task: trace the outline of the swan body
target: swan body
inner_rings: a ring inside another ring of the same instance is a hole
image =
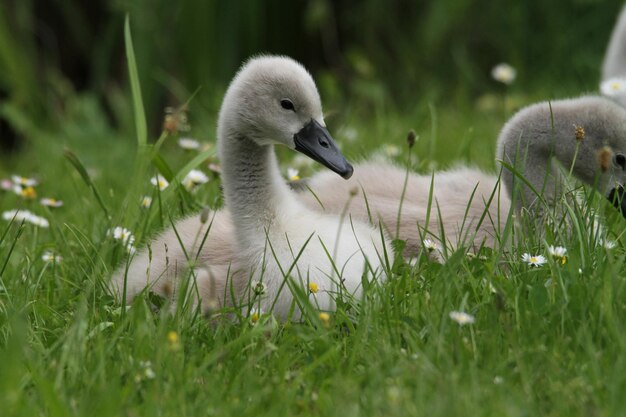
[[[322,310],[334,309],[334,299],[340,292],[358,297],[363,276],[368,274],[379,275],[382,270],[381,260],[388,241],[381,238],[381,232],[367,223],[309,209],[297,199],[295,194],[282,179],[272,145],[281,144],[304,153],[346,178],[352,174],[352,168],[338,150],[325,127],[319,95],[312,78],[301,65],[286,57],[257,57],[245,64],[233,80],[225,95],[218,121],[218,150],[221,161],[226,214],[218,214],[211,226],[217,226],[217,236],[208,235],[209,251],[200,260],[209,268],[196,277],[200,281],[220,281],[220,289],[227,287],[228,280],[237,280],[231,286],[238,294],[233,303],[249,303],[284,320],[294,311],[296,318],[300,312],[292,294],[293,285],[306,289],[314,283],[311,299]],[[156,269],[147,272],[146,255],[143,251],[131,267],[133,274],[126,274],[126,294],[132,296],[147,284],[160,288],[157,282],[163,271],[163,258]],[[113,285],[119,295],[125,279],[121,270],[114,276]],[[262,283],[265,292],[256,299],[250,290],[252,282]],[[165,247],[173,233],[168,231],[156,244]],[[176,229],[186,229],[194,220],[186,219]],[[216,292],[220,304],[227,305],[230,300]],[[190,234],[185,231],[184,245],[190,245]],[[233,275],[224,274],[224,267],[233,271]],[[198,294],[205,285],[199,282]],[[213,265],[219,265],[218,276]],[[179,262],[181,250],[176,255]]]
[[[318,198],[326,211],[336,212],[349,204],[349,210],[353,217],[361,219],[371,218],[374,223],[381,222],[389,235],[394,236],[398,229],[400,239],[406,241],[404,256],[409,257],[417,255],[426,239],[434,240],[452,250],[462,245],[467,245],[477,249],[484,245],[493,247],[497,242],[499,232],[504,227],[510,205],[509,197],[499,187],[498,178],[475,168],[461,166],[450,170],[437,172],[434,176],[409,173],[404,198],[400,207],[407,169],[390,163],[365,162],[355,165],[355,173],[349,181],[339,182],[323,171],[312,177],[308,185],[313,193],[302,192],[300,198],[310,206],[319,205]],[[356,187],[360,193],[349,202],[349,190]],[[433,188],[432,199],[429,204],[431,184]]]

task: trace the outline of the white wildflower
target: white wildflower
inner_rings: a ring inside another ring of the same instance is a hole
[[[510,65],[506,63],[500,63],[493,68],[491,72],[492,77],[497,81],[505,84],[509,85],[513,83],[516,77],[516,72],[515,68]]]
[[[527,262],[530,266],[539,267],[547,262],[544,256],[540,255],[531,255],[528,253],[524,253],[522,256],[522,261]]]
[[[430,252],[432,252],[434,250],[440,250],[441,248],[440,244],[436,242],[429,238],[423,240],[423,245],[426,250]]]
[[[133,245],[135,238],[130,230],[119,226],[108,230],[107,234],[112,236],[113,239],[121,241],[124,245],[129,246]]]
[[[208,176],[203,172],[197,169],[193,169],[186,175],[182,182],[183,186],[188,190],[192,189],[196,186],[202,184],[207,183],[209,180]]]
[[[449,314],[450,319],[451,319],[456,322],[460,325],[473,324],[475,321],[475,317],[467,313],[459,311],[451,311]]]
[[[36,179],[32,178],[23,177],[16,175],[12,175],[11,178],[14,185],[17,185],[25,187],[34,187],[38,185],[39,183]]]
[[[548,248],[548,254],[552,257],[556,259],[562,263],[560,264],[564,264],[566,263],[566,259],[567,249],[561,246],[554,246],[550,245]]]
[[[295,181],[300,180],[299,171],[298,169],[292,168],[291,167],[287,169],[287,179],[290,181]]]
[[[249,316],[249,320],[252,325],[256,325],[261,317],[263,313],[263,310],[255,307],[250,310]]]
[[[62,256],[58,255],[51,251],[45,251],[42,255],[42,260],[47,263],[59,263],[63,260]]]
[[[622,94],[626,93],[626,78],[616,77],[618,78],[612,78],[602,81],[600,85],[600,90],[602,94],[609,97],[613,97]]]
[[[48,207],[53,207],[55,208],[63,206],[63,201],[52,198],[42,198],[40,201],[41,204]]]
[[[11,210],[3,212],[2,217],[5,221],[10,221],[14,219],[15,222],[27,222],[36,225],[36,226],[45,228],[49,227],[49,223],[47,219],[36,215],[27,210]]]
[[[143,196],[141,200],[141,207],[144,208],[148,208],[151,206],[152,202],[152,198],[149,196]]]
[[[185,137],[178,139],[178,146],[186,150],[196,150],[200,148],[200,143],[196,140],[191,138]]]
[[[151,178],[150,181],[153,186],[158,187],[160,191],[162,191],[166,189],[169,185],[169,183],[164,177],[159,174],[157,174],[157,175]]]

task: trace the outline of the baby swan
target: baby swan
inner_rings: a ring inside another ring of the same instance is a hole
[[[226,215],[220,214],[213,222],[212,227],[219,226],[217,240],[227,245],[220,251],[212,245],[213,233],[209,232],[207,240],[214,256],[201,259],[200,272],[204,263],[209,273],[199,273],[197,284],[201,301],[213,291],[203,291],[211,287],[228,290],[216,294],[221,305],[231,304],[228,280],[232,280],[232,287],[237,293],[233,304],[248,304],[285,320],[292,310],[295,319],[301,314],[293,294],[293,286],[299,286],[310,295],[311,302],[322,310],[334,310],[334,299],[341,293],[359,297],[363,275],[381,276],[384,246],[391,247],[378,230],[366,223],[312,210],[300,202],[281,176],[272,145],[280,144],[305,154],[345,178],[352,176],[353,168],[338,150],[325,126],[319,94],[311,76],[300,64],[286,57],[264,56],[249,60],[240,70],[231,83],[225,95],[219,115],[217,134],[219,155],[221,160]],[[161,259],[157,269],[147,275],[145,252],[138,256],[139,264],[127,278],[126,288],[134,293],[148,284],[159,290],[158,277],[165,272],[175,277]],[[123,272],[114,276],[114,287],[119,295],[124,284]],[[230,265],[232,273],[228,277],[222,267],[217,275],[214,265]],[[253,281],[264,288],[263,294],[256,294],[250,288]],[[234,232],[234,245],[228,232],[231,227]],[[156,244],[168,244],[162,237]],[[189,228],[189,218],[183,225]],[[189,245],[189,237],[183,242]]]
[[[338,212],[345,207],[349,198],[348,190],[357,186],[363,193],[350,201],[349,211],[354,218],[367,219],[371,214],[374,223],[381,222],[391,236],[399,231],[399,238],[406,241],[405,256],[416,256],[426,237],[453,250],[462,245],[476,249],[482,246],[494,247],[499,241],[515,195],[515,212],[531,212],[536,218],[548,207],[556,205],[563,193],[569,191],[562,169],[569,170],[573,162],[573,176],[582,182],[596,187],[602,194],[612,200],[626,216],[626,202],[621,197],[626,176],[626,111],[611,101],[598,97],[584,97],[535,104],[522,109],[509,120],[499,134],[496,159],[504,162],[501,180],[497,176],[469,167],[461,167],[428,175],[409,174],[400,216],[398,217],[406,170],[393,164],[366,162],[355,165],[355,175],[348,181],[340,182],[325,172],[313,176],[307,185],[315,194],[303,191],[300,198],[313,208],[317,203],[317,196],[327,212]],[[532,189],[527,186],[508,167],[512,167],[531,184]],[[432,204],[428,207],[432,184]],[[542,195],[543,200],[539,199],[532,188]]]
[[[521,110],[509,120],[502,130],[498,140],[497,159],[505,163],[502,177],[509,196],[514,200],[517,213],[524,209],[537,218],[548,208],[554,207],[561,197],[570,191],[569,181],[563,173],[571,170],[574,179],[591,186],[624,211],[622,196],[626,173],[626,110],[606,98],[587,96],[579,98],[538,103]],[[510,168],[524,176],[524,182]]]

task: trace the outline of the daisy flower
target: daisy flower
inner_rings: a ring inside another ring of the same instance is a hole
[[[36,191],[33,186],[28,186],[14,185],[13,187],[13,191],[18,195],[25,199],[30,200],[34,200],[37,196],[37,195]]]
[[[141,207],[144,208],[148,208],[151,206],[152,202],[152,198],[149,196],[143,196],[141,200]]]
[[[114,240],[119,240],[125,245],[130,246],[134,243],[135,239],[131,231],[125,228],[118,226],[109,230],[107,234],[112,236]]]
[[[157,175],[151,178],[150,181],[153,186],[158,187],[160,191],[162,191],[166,189],[169,185],[169,183],[164,177],[159,174],[157,174]]]
[[[38,185],[39,184],[37,180],[33,178],[22,177],[17,175],[13,175],[12,174],[11,179],[14,185],[18,185],[24,187],[34,187]]]
[[[260,318],[263,313],[262,309],[258,308],[255,307],[250,310],[249,316],[249,320],[252,325],[256,325],[258,322]]]
[[[63,206],[63,201],[52,198],[42,198],[40,201],[41,204],[48,207],[53,207],[55,208]]]
[[[548,248],[548,254],[554,258],[560,260],[561,263],[564,264],[566,263],[566,259],[567,249],[563,247],[559,246],[554,246],[550,245]]]
[[[196,140],[191,138],[185,137],[178,139],[178,146],[186,150],[196,150],[200,148],[200,143]]]
[[[295,181],[300,180],[299,171],[298,169],[292,168],[291,167],[287,169],[287,177],[289,181]]]
[[[516,77],[516,70],[510,65],[506,63],[500,63],[494,67],[491,71],[491,75],[493,79],[504,84],[509,85],[513,83]]]
[[[529,264],[530,266],[539,267],[545,263],[546,263],[546,260],[544,256],[540,255],[531,255],[528,253],[524,253],[522,256],[522,261],[523,261]]]
[[[27,222],[39,227],[45,228],[49,227],[49,223],[47,219],[36,215],[27,210],[11,210],[3,212],[2,217],[4,220],[9,221],[15,219],[16,222]]]
[[[51,251],[45,251],[42,255],[42,260],[47,263],[55,263],[57,264],[61,262],[63,258],[59,255],[55,255],[55,253]]]
[[[318,284],[311,282],[308,286],[310,292],[314,294],[316,294],[319,290]]]
[[[196,169],[193,169],[186,175],[182,182],[186,189],[189,190],[193,189],[195,186],[206,183],[210,180],[209,179],[204,172]]]
[[[425,249],[429,252],[431,252],[434,250],[439,250],[441,249],[440,245],[436,242],[429,238],[428,238],[423,241],[423,245]]]
[[[610,97],[616,96],[621,94],[626,93],[626,78],[616,77],[618,78],[612,78],[602,81],[600,85],[600,90],[603,95]]]
[[[467,313],[459,311],[451,311],[449,314],[450,319],[451,319],[456,322],[460,325],[462,326],[468,324],[473,324],[475,321],[475,317]]]

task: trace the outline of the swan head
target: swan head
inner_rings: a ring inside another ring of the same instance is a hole
[[[580,180],[595,187],[598,191],[611,200],[622,212],[626,217],[626,202],[623,197],[626,180],[626,110],[612,101],[603,97],[586,96],[578,98],[539,103],[527,107],[521,110],[507,122],[500,135],[498,142],[498,155],[502,160],[512,161],[515,153],[520,152],[517,158],[525,161],[525,172],[530,178],[535,174],[538,180],[535,185],[541,187],[544,177],[540,175],[545,161],[552,157],[558,160],[566,172],[572,169],[572,173]]]
[[[325,125],[319,93],[309,72],[299,63],[287,57],[277,56],[261,56],[250,59],[243,65],[231,83],[224,98],[218,121],[218,136],[221,140],[237,140],[243,136],[261,146],[281,144],[306,155],[347,179],[352,175],[353,169],[339,150]]]

